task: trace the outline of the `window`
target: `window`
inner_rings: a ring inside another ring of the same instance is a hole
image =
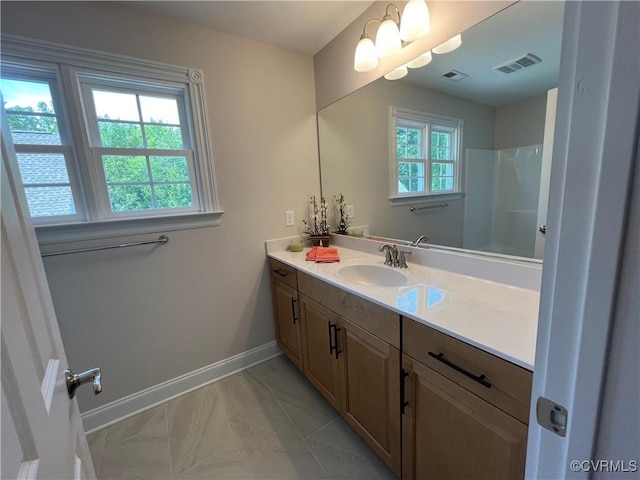
[[[2,76],[0,83],[3,104],[17,156],[15,168],[21,175],[30,212],[40,238],[50,236],[57,241],[99,237],[105,234],[131,233],[214,225],[219,223],[222,212],[218,211],[204,104],[202,75],[200,71],[95,52],[10,37],[3,40]]]
[[[74,220],[77,216],[76,204],[78,200],[74,196],[69,173],[72,162],[72,154],[66,133],[61,126],[65,126],[64,120],[57,113],[60,109],[53,73],[42,70],[36,76],[34,72],[26,73],[19,79],[9,72],[3,72],[0,88],[14,145],[27,200],[32,217],[40,219],[49,219],[53,217],[64,220]]]
[[[194,194],[195,176],[192,153],[184,119],[184,100],[179,92],[162,94],[136,89],[135,84],[116,88],[102,85],[95,79],[85,81],[84,77],[80,77],[93,159],[99,159],[100,173],[109,200],[110,214],[141,212],[164,209],[187,211],[198,211],[197,198]]]
[[[390,112],[390,145],[391,199],[421,196],[459,193],[460,171],[459,163],[463,120],[409,111],[391,107]]]

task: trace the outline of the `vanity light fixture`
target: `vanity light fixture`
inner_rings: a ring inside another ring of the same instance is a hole
[[[358,72],[367,72],[375,69],[378,65],[378,59],[375,45],[366,33],[366,29],[368,25],[374,22],[380,22],[380,20],[372,19],[365,23],[362,34],[356,48],[354,60],[354,69]]]
[[[419,68],[424,66],[428,64],[432,61],[432,56],[431,51],[427,51],[406,64],[407,67],[412,68]]]
[[[403,65],[399,67],[384,75],[384,78],[388,80],[395,80],[400,79],[407,75],[408,73],[407,65]]]
[[[432,52],[436,54],[445,54],[451,52],[455,50],[462,45],[462,41],[461,34],[459,34],[437,46],[432,49]]]
[[[425,0],[409,0],[401,17],[399,8],[393,2],[387,5],[384,16],[381,20],[377,19],[370,20],[365,23],[362,34],[356,48],[354,59],[354,69],[359,72],[368,72],[378,67],[378,58],[391,56],[401,52],[404,42],[411,42],[422,36],[426,35],[430,30],[430,19],[428,7]],[[376,36],[375,45],[366,32],[366,28],[373,22],[380,23]],[[394,8],[398,21],[394,20],[391,15]]]
[[[400,52],[402,48],[402,44],[399,27],[399,23],[392,19],[389,13],[390,6],[394,8],[399,20],[400,18],[399,9],[393,4],[389,4],[386,8],[385,14],[378,29],[376,37],[376,48],[378,57],[382,58],[394,55]]]

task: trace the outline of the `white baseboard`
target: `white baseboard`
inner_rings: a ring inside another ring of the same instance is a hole
[[[282,353],[274,341],[188,373],[86,412],[81,415],[85,430],[87,434],[95,432],[150,408],[208,384],[216,381]]]

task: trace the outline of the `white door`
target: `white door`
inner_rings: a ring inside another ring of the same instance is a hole
[[[64,370],[68,367],[33,226],[26,205],[23,188],[11,176],[11,165],[15,165],[15,152],[10,141],[10,135],[3,110],[2,114],[1,229],[1,351],[2,407],[1,479],[63,479],[96,478],[76,401],[69,398],[64,377]]]
[[[640,35],[640,2],[566,2],[557,114],[551,178],[548,219],[549,227],[546,240],[528,443],[526,479],[592,479],[592,461],[628,461],[634,458],[594,458],[594,445],[596,441],[605,371],[609,353],[609,331],[616,309],[616,292],[629,286],[620,283],[619,270],[621,262],[630,261],[621,257],[628,215],[633,168],[639,164],[637,149],[640,96],[638,77],[640,70]],[[539,397],[545,397],[567,409],[566,436],[562,437],[540,426],[536,418],[536,404]],[[634,373],[619,381],[637,382],[637,367]],[[629,339],[630,348],[637,348],[637,340]]]
[[[555,126],[558,88],[555,88],[548,91],[547,96],[546,110],[542,156],[542,160],[537,217],[535,237],[534,258],[543,259],[546,231],[549,190]]]

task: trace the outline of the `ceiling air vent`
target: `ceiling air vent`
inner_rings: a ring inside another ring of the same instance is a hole
[[[468,75],[462,72],[455,70],[451,70],[442,76],[446,78],[453,81],[458,81],[468,77]]]
[[[541,59],[533,54],[528,53],[523,56],[509,61],[503,64],[493,67],[493,69],[501,72],[507,74],[526,68],[541,62]]]

